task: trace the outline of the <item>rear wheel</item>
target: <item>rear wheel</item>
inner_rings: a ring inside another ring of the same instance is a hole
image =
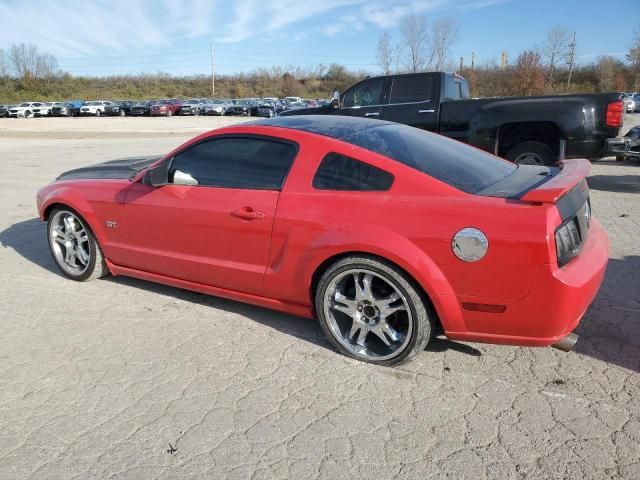
[[[545,144],[538,142],[531,141],[529,142],[523,142],[511,148],[507,153],[505,158],[515,163],[525,165],[552,166],[556,163],[556,157],[553,151]]]
[[[77,281],[87,281],[107,275],[109,272],[99,247],[91,230],[79,214],[70,208],[64,207],[57,207],[50,213],[48,224],[48,237],[50,250],[57,265],[66,276]]]
[[[413,280],[395,266],[368,257],[350,256],[336,262],[321,276],[315,296],[315,306],[320,325],[332,345],[340,352],[350,357],[375,364],[392,365],[402,363],[424,349],[430,338],[432,326],[424,301]]]

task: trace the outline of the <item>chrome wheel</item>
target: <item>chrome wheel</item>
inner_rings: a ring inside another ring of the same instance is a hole
[[[362,359],[380,361],[394,358],[403,352],[411,339],[414,323],[409,303],[398,287],[382,275],[372,270],[359,268],[345,270],[332,278],[325,291],[323,302],[323,312],[330,330],[336,340],[353,355]]]
[[[545,164],[544,159],[540,156],[535,153],[529,152],[517,156],[514,160],[514,163],[524,165],[531,165],[544,166]]]
[[[87,270],[89,266],[91,258],[91,244],[89,240],[89,236],[86,228],[77,216],[70,212],[65,210],[61,210],[56,212],[51,221],[49,232],[49,239],[51,250],[58,265],[67,273],[71,276],[75,277],[83,275]]]

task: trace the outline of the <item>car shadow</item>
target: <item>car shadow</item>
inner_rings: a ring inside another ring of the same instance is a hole
[[[640,298],[629,294],[640,286],[640,256],[631,256],[623,259],[611,259],[601,290],[576,331],[581,336],[575,350],[580,353],[636,371],[640,371]],[[197,303],[244,316],[271,328],[328,349],[333,349],[325,338],[317,322],[311,321],[252,305],[127,277],[107,277],[103,280],[173,297],[180,300]],[[35,218],[14,224],[0,232],[0,247],[11,249],[24,258],[51,273],[63,276],[51,257],[46,241],[46,224]],[[451,350],[472,356],[482,356],[481,351],[467,344],[436,337],[426,346],[426,351],[437,353]]]
[[[640,175],[595,175],[587,177],[587,182],[590,189],[595,190],[622,193],[640,193]]]

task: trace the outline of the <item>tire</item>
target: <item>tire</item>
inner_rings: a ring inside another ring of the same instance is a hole
[[[616,154],[615,158],[616,162],[620,162],[625,161],[625,155],[623,154]]]
[[[96,110],[96,117],[101,117],[102,114],[100,110]]]
[[[539,142],[530,141],[528,142],[523,142],[511,148],[506,154],[505,158],[515,163],[527,165],[554,166],[556,162],[556,156],[552,150],[546,145]]]
[[[73,280],[82,282],[100,278],[110,273],[99,246],[87,222],[73,209],[63,206],[55,208],[50,212],[47,227],[47,237],[50,251],[54,260],[64,275]],[[70,245],[74,252],[84,252],[80,254],[71,253],[67,257],[67,249]],[[68,219],[72,220],[71,224],[66,223]]]
[[[24,112],[24,118],[30,118],[31,116],[31,112],[27,110],[27,111]]]
[[[119,115],[120,117],[124,117],[126,114],[126,112],[122,109],[119,110]]]
[[[171,117],[173,114],[172,110],[168,110],[167,113],[167,117]]]
[[[321,327],[328,340],[337,351],[351,358],[379,365],[391,366],[405,362],[425,348],[431,336],[432,323],[425,300],[415,282],[397,267],[389,263],[364,256],[350,256],[339,260],[329,267],[320,278],[315,294],[315,310]],[[356,293],[356,277],[359,284],[360,294]]]

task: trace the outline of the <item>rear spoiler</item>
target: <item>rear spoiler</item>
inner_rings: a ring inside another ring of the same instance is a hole
[[[558,165],[561,169],[559,173],[538,187],[531,190],[524,194],[520,199],[522,201],[536,203],[549,203],[553,204],[557,203],[560,198],[579,184],[583,182],[591,167],[591,162],[586,159],[566,159],[561,161]]]

